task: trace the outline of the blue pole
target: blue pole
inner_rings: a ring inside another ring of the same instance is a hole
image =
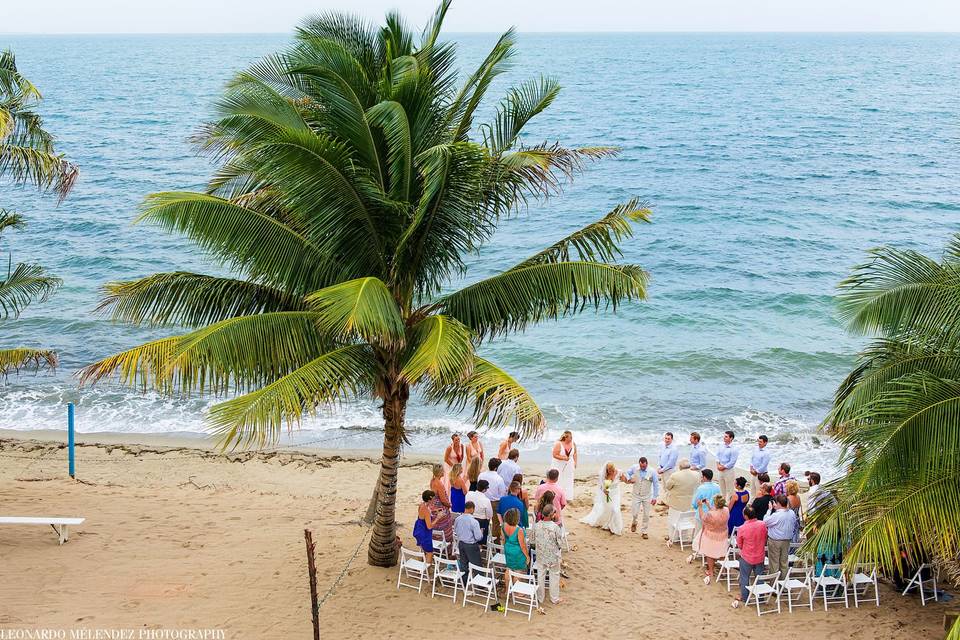
[[[75,408],[74,403],[68,403],[68,446],[69,468],[69,474],[71,478],[75,478],[75,434],[74,430],[75,414]]]

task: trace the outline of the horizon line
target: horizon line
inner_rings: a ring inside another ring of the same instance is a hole
[[[960,30],[849,30],[845,29],[831,30],[710,30],[668,29],[647,31],[637,30],[587,30],[517,31],[518,34],[537,35],[640,35],[663,34],[700,34],[759,35],[763,34],[820,35],[830,34],[895,35],[902,34],[959,35]],[[202,36],[253,35],[291,35],[296,27],[288,31],[266,31],[262,32],[250,31],[195,31],[183,32],[161,31],[49,32],[22,31],[12,32],[0,32],[0,37],[15,36]],[[504,31],[462,31],[452,30],[445,33],[452,35],[500,35]]]

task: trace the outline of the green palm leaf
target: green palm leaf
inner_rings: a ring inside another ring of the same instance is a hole
[[[20,312],[32,302],[36,300],[43,302],[60,286],[62,281],[58,278],[48,275],[42,266],[21,263],[4,279],[0,280],[0,318],[5,319],[18,316]]]
[[[400,375],[401,379],[412,385],[427,377],[438,384],[454,384],[464,379],[471,371],[474,360],[474,352],[470,331],[455,319],[442,315],[430,315],[411,327],[410,348],[404,361]]]
[[[390,291],[382,281],[372,276],[349,281],[314,292],[306,297],[306,302],[315,313],[318,325],[324,333],[344,340],[358,338],[373,342],[388,344],[393,341],[402,342],[404,334],[404,323],[396,302]]]
[[[57,355],[54,351],[42,349],[18,348],[11,349],[0,349],[0,375],[6,376],[12,371],[18,371],[24,368],[40,369],[44,367],[54,369],[58,366],[59,361]]]

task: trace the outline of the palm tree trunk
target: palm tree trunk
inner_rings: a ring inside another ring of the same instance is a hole
[[[377,500],[372,533],[368,551],[368,563],[373,566],[390,567],[396,564],[397,558],[395,510],[397,489],[397,476],[404,424],[406,406],[409,396],[409,387],[391,380],[392,384],[385,385],[390,391],[384,401],[382,411],[384,419],[384,435],[380,474],[375,494]]]

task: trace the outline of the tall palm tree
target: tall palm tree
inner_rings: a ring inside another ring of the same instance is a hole
[[[833,408],[825,424],[843,448],[840,461],[849,473],[828,485],[836,501],[816,514],[813,545],[849,545],[844,557],[847,563],[876,562],[888,570],[899,569],[904,545],[917,554],[940,559],[957,579],[960,555],[960,234],[955,236],[939,261],[913,251],[882,247],[871,252],[869,261],[855,268],[851,276],[841,283],[840,312],[852,331],[880,335],[860,355],[857,365],[837,390]]]
[[[379,29],[350,16],[332,12],[304,21],[288,51],[266,58],[234,78],[219,103],[220,118],[204,129],[199,142],[221,162],[205,193],[167,192],[148,196],[140,219],[186,235],[242,276],[236,279],[182,272],[160,273],[135,281],[108,284],[102,304],[116,320],[136,324],[187,326],[194,331],[150,342],[92,364],[81,373],[83,382],[116,375],[125,383],[169,393],[202,392],[240,394],[213,407],[208,418],[223,445],[263,445],[320,408],[356,398],[380,401],[385,430],[368,562],[385,567],[395,563],[395,505],[399,452],[406,441],[405,416],[412,389],[426,402],[472,411],[476,423],[493,429],[509,425],[530,437],[545,430],[544,416],[531,395],[510,374],[477,353],[483,342],[542,321],[645,297],[646,274],[639,266],[615,264],[618,242],[631,235],[631,224],[650,214],[636,199],[618,206],[596,222],[494,276],[453,291],[444,290],[466,273],[465,258],[489,240],[500,221],[527,201],[558,190],[564,177],[578,172],[586,160],[611,155],[610,147],[569,149],[556,144],[524,145],[519,138],[524,125],[550,105],[560,89],[555,80],[540,78],[508,90],[490,122],[475,128],[474,116],[492,81],[506,70],[516,42],[513,31],[505,32],[475,72],[459,83],[453,46],[437,39],[449,2],[444,0],[419,38],[392,12]]]
[[[9,181],[16,185],[32,185],[43,191],[54,190],[61,201],[70,191],[78,174],[77,167],[55,152],[52,137],[44,128],[42,118],[34,111],[42,97],[36,87],[18,71],[13,52],[0,52],[0,181]],[[8,264],[6,277],[0,277],[0,319],[5,320],[17,317],[24,308],[35,300],[44,300],[60,285],[60,280],[50,275],[40,265],[21,263],[14,266],[11,259]],[[50,350],[21,347],[0,349],[0,375],[25,367],[55,366],[57,362],[56,354]],[[23,216],[0,207],[0,234],[9,229],[22,229],[25,225]]]

